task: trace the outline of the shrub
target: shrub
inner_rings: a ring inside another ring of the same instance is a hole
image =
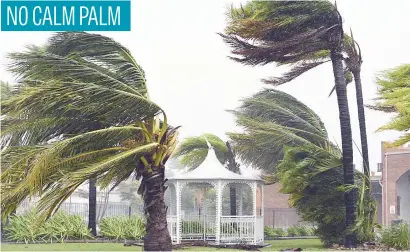
[[[277,237],[285,237],[286,235],[286,233],[283,228],[276,228],[275,227],[274,232]]]
[[[295,226],[295,228],[299,234],[299,236],[308,236],[310,235],[310,231],[308,227],[304,226]]]
[[[410,225],[406,223],[402,223],[400,224],[396,224],[382,230],[381,234],[381,238],[380,242],[390,248],[393,248],[399,250],[409,250],[410,248]]]
[[[102,219],[99,226],[100,228],[100,232],[104,237],[116,239],[141,239],[145,234],[145,224],[142,218],[138,216],[134,216],[130,217],[120,216],[122,217],[107,217]]]
[[[29,241],[33,242],[39,238],[43,233],[42,228],[36,222],[37,217],[34,212],[32,212],[22,215],[10,216],[8,225],[4,227],[4,232],[5,230],[7,240],[19,242],[23,241],[27,244]]]
[[[265,236],[271,237],[275,237],[275,233],[273,228],[269,226],[265,226],[264,228],[264,232]]]
[[[72,215],[62,212],[58,212],[50,219],[43,224],[44,234],[43,240],[44,239],[51,242],[55,240],[59,241],[63,241],[67,239],[77,239],[92,238],[91,234],[86,224],[79,215]]]
[[[13,216],[9,220],[9,224],[5,227],[6,235],[6,239],[18,242],[23,241],[26,243],[41,240],[48,242],[59,241],[63,241],[66,239],[82,239],[88,237],[92,237],[86,223],[77,215],[70,215],[63,212],[59,212],[46,221],[44,222],[39,221],[38,215],[33,211],[26,214]]]
[[[264,227],[264,232],[265,236],[272,237],[284,237],[286,236],[286,232],[281,228],[274,228],[267,226]]]
[[[300,236],[300,235],[298,227],[292,226],[294,227],[289,227],[287,230],[287,236],[289,237],[293,237]]]

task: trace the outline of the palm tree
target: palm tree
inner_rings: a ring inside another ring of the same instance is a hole
[[[378,129],[378,131],[393,130],[404,132],[406,132],[398,139],[390,144],[394,147],[403,145],[410,142],[410,110],[409,99],[410,89],[409,85],[410,81],[410,64],[404,64],[397,67],[384,71],[377,76],[378,94],[375,105],[368,106],[369,108],[389,113],[393,112],[397,113],[393,120]]]
[[[66,32],[53,35],[45,46],[29,46],[25,52],[8,54],[11,60],[10,71],[20,78],[21,90],[19,94],[1,103],[3,112],[6,116],[2,125],[1,146],[8,145],[1,153],[8,156],[8,165],[2,168],[1,180],[2,212],[3,218],[12,212],[29,195],[41,195],[37,208],[43,218],[53,214],[65,200],[81,185],[90,179],[97,178],[98,184],[101,188],[114,187],[134,174],[141,183],[138,191],[143,197],[147,222],[144,249],[150,251],[168,251],[172,248],[166,220],[166,207],[164,202],[165,182],[164,172],[166,163],[175,148],[177,136],[177,129],[168,125],[165,111],[149,99],[144,72],[132,56],[129,50],[110,38],[99,35],[79,32]]]
[[[216,155],[221,164],[226,166],[227,169],[235,173],[241,174],[240,170],[240,166],[236,159],[236,155],[235,151],[231,147],[229,141],[225,142],[221,139],[215,135],[207,133],[197,137],[193,137],[187,138],[183,141],[180,144],[173,154],[173,157],[178,158],[182,165],[192,170],[198,167],[205,159],[208,153],[209,148],[208,141],[214,149]],[[230,186],[230,214],[235,217],[236,214],[236,190],[234,186]]]
[[[240,107],[232,111],[236,118],[236,124],[243,128],[243,133],[228,133],[241,161],[268,172],[264,179],[271,183],[279,182],[281,186],[281,191],[290,195],[290,204],[296,208],[304,220],[318,223],[318,234],[326,245],[343,242],[343,234],[347,231],[343,224],[346,212],[344,208],[339,205],[344,203],[343,193],[340,189],[345,188],[343,180],[342,157],[340,149],[330,141],[325,127],[318,115],[308,107],[290,95],[276,89],[266,89],[256,94],[243,100]],[[360,234],[360,241],[367,241],[373,227],[373,219],[367,218],[375,209],[373,202],[366,193],[365,197],[357,197],[356,202],[360,219],[355,225],[354,230]],[[356,181],[355,187],[363,189],[362,175],[356,170],[356,177],[361,179]]]
[[[342,25],[342,19],[336,7],[327,1],[250,1],[243,7],[237,9],[233,8],[228,14],[229,22],[225,35],[221,34],[226,43],[233,48],[232,53],[239,56],[230,58],[245,65],[263,65],[271,63],[286,64],[297,63],[304,59],[314,57],[327,58],[330,50],[330,58],[332,63],[339,111],[343,156],[344,178],[345,184],[354,185],[353,151],[351,126],[346,87],[346,82],[343,61],[342,48],[344,37]],[[346,195],[346,227],[351,227],[355,221],[355,190],[351,190]],[[345,247],[351,248],[355,246],[355,233],[346,234]],[[310,69],[322,63],[318,61],[300,67]]]

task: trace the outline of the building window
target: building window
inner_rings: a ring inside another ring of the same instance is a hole
[[[401,197],[399,196],[397,196],[397,215],[400,216],[400,207],[401,203],[400,205],[401,201]]]
[[[377,166],[377,172],[382,172],[382,166],[383,164],[382,163],[378,163]]]

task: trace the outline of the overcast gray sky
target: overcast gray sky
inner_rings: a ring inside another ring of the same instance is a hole
[[[228,5],[247,1],[227,1],[215,0],[201,1],[179,0],[132,0],[132,31],[103,33],[128,47],[146,72],[151,98],[166,110],[170,123],[181,126],[181,138],[208,132],[216,134],[226,139],[225,131],[238,131],[232,116],[224,110],[238,107],[240,99],[251,95],[266,86],[259,79],[277,74],[283,71],[272,65],[261,67],[251,67],[243,66],[226,58],[230,51],[215,32],[223,32],[226,23],[224,14]],[[363,54],[362,80],[364,97],[367,102],[375,96],[376,88],[373,78],[377,72],[405,63],[410,63],[410,31],[408,27],[410,23],[410,2],[405,0],[385,1],[366,1],[342,0],[337,3],[344,20],[345,29],[352,27],[355,38],[360,44]],[[315,69],[280,88],[294,96],[312,108],[324,121],[331,138],[340,143],[340,132],[336,96],[328,98],[328,94],[333,86],[333,76],[330,64]],[[23,46],[31,43],[38,44],[44,43],[51,34],[46,32],[0,32],[0,80],[14,82],[13,76],[6,72],[6,52],[23,50]],[[389,120],[389,116],[383,113],[366,110],[371,169],[375,170],[380,158],[380,141],[394,139],[400,134],[393,132],[375,133],[375,130]],[[360,141],[354,85],[350,83],[348,91],[354,141],[360,146]],[[360,154],[355,149],[355,163],[358,168],[362,168]]]

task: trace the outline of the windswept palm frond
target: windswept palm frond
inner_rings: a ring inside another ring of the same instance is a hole
[[[398,67],[380,73],[376,80],[379,89],[378,92],[378,97],[375,104],[367,107],[386,112],[395,112],[397,113],[393,120],[378,129],[378,131],[393,130],[404,132],[402,136],[391,144],[391,146],[401,146],[410,142],[410,68],[410,64],[405,64]]]
[[[214,149],[217,157],[221,164],[225,164],[227,161],[227,156],[228,148],[224,141],[215,135],[207,133],[197,137],[191,137],[187,138],[182,141],[174,152],[173,157],[178,159],[181,163],[181,164],[190,169],[194,169],[198,167],[205,159],[208,153],[209,148],[207,142],[208,141]]]
[[[276,90],[266,89],[247,99],[243,100],[243,104],[237,109],[231,112],[235,115],[237,124],[244,129],[245,133],[230,133],[228,134],[232,141],[235,150],[242,161],[257,168],[271,172],[275,171],[277,162],[283,157],[284,146],[305,145],[313,145],[318,147],[330,145],[324,125],[318,116],[308,107],[293,97],[281,91]]]

